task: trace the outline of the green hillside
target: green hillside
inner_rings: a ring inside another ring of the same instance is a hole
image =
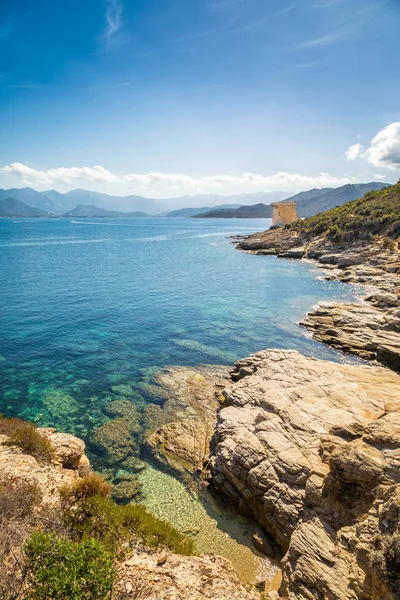
[[[364,197],[347,203],[342,206],[296,222],[285,228],[295,230],[309,239],[324,234],[334,243],[350,242],[360,240],[369,240],[375,235],[396,239],[400,237],[400,183],[381,190],[368,192]]]

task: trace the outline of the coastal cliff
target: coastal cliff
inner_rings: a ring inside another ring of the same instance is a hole
[[[269,350],[258,353],[236,363],[231,384],[223,391],[227,405],[221,410],[211,445],[210,467],[214,487],[230,499],[240,512],[252,516],[284,549],[281,595],[294,600],[333,598],[337,600],[393,600],[399,597],[400,587],[398,573],[400,521],[400,475],[400,376],[386,369],[377,367],[342,365],[305,357],[294,351]]]

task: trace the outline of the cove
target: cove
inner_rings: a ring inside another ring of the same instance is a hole
[[[359,290],[345,284],[320,280],[318,269],[309,264],[248,255],[235,250],[228,236],[247,234],[267,228],[269,220],[211,220],[154,218],[149,219],[0,220],[1,299],[0,382],[0,412],[73,433],[90,443],[96,430],[116,418],[107,408],[113,401],[127,401],[136,409],[135,454],[139,460],[145,459],[143,444],[148,418],[164,401],[148,391],[153,377],[159,369],[169,365],[232,364],[235,360],[265,348],[292,348],[307,355],[339,361],[344,359],[341,355],[311,340],[297,324],[317,300],[353,300]],[[209,505],[210,501],[189,494],[182,483],[147,461],[138,476],[143,488],[143,498],[150,509],[187,531],[189,522],[197,523],[192,532],[201,552],[217,552],[231,559],[243,578],[254,579],[258,570],[267,569],[270,579],[274,577],[273,567],[250,550],[251,531],[247,522]],[[96,467],[112,477],[119,461],[106,461],[93,444],[89,447]]]

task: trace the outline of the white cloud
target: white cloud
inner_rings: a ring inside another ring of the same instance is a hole
[[[374,174],[374,178],[379,180],[383,180],[386,179],[387,176],[382,174]]]
[[[337,187],[356,181],[348,176],[336,177],[328,173],[321,173],[314,176],[280,172],[270,175],[266,175],[254,173],[244,173],[240,175],[211,175],[196,177],[184,174],[164,173],[155,172],[144,174],[133,173],[123,174],[115,174],[101,166],[85,167],[63,167],[46,170],[37,170],[29,166],[19,163],[14,163],[0,168],[0,174],[6,175],[24,184],[43,190],[53,186],[65,191],[78,187],[122,195],[134,194],[149,195],[159,198],[190,194],[205,194],[214,193],[224,195],[268,191],[282,191],[295,192],[317,187]]]
[[[373,139],[370,146],[366,151],[364,156],[366,157],[371,164],[377,167],[385,167],[394,170],[400,169],[400,122],[395,122],[382,129]]]
[[[360,143],[358,143],[349,147],[345,154],[346,158],[348,161],[352,161],[358,158],[362,155],[363,147]]]
[[[106,24],[103,36],[107,46],[114,42],[120,31],[122,26],[122,21],[123,5],[117,0],[107,0],[106,5],[107,7],[105,16]]]
[[[366,159],[372,165],[379,168],[387,168],[393,170],[400,170],[400,122],[394,122],[381,130],[372,140],[369,147],[365,150],[361,144],[355,144],[348,149],[345,154],[347,160],[354,160],[358,158]],[[376,176],[377,177],[383,178],[386,176]]]

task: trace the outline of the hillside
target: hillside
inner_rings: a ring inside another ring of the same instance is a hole
[[[370,182],[365,184],[350,184],[334,189],[312,190],[292,196],[289,200],[296,201],[298,214],[301,218],[312,216],[320,212],[326,211],[361,197],[369,191],[382,189],[388,185],[377,182]]]
[[[84,205],[79,204],[75,208],[64,215],[66,217],[78,217],[85,218],[89,217],[96,218],[117,218],[126,217],[135,218],[150,217],[150,215],[140,211],[128,213],[125,213],[117,211],[112,211],[101,208],[94,205]]]
[[[294,223],[286,228],[291,231],[295,231],[309,239],[325,234],[327,238],[336,243],[345,242],[352,242],[358,240],[369,240],[372,236],[377,235],[394,239],[400,237],[400,183],[378,191],[370,191],[364,197],[347,203],[342,206]]]
[[[8,197],[0,202],[0,217],[16,217],[20,218],[33,217],[46,217],[50,216],[48,212],[35,207],[29,206],[23,202],[11,197]]]
[[[314,189],[291,196],[287,200],[295,201],[297,205],[297,210],[299,217],[304,218],[342,205],[347,202],[358,198],[371,190],[379,190],[385,187],[386,184],[375,182],[364,184],[349,184],[336,189],[330,188],[318,189]],[[242,206],[238,209],[234,210],[224,210],[216,209],[196,216],[199,218],[272,218],[272,206],[261,203],[251,206]]]

